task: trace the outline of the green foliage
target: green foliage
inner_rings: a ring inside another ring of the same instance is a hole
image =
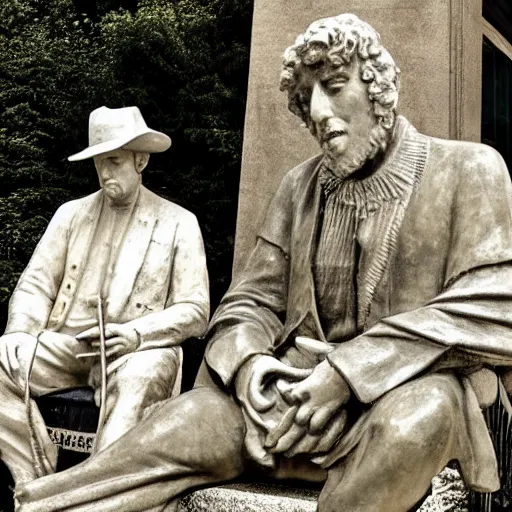
[[[236,214],[247,77],[252,0],[114,0],[93,2],[82,0],[12,0],[0,4],[0,189],[0,313],[4,318],[7,299],[52,214],[62,202],[88,194],[98,187],[92,160],[70,164],[65,157],[87,146],[88,113],[103,104],[113,108],[137,104],[150,126],[169,134],[174,144],[166,153],[153,156],[143,178],[148,187],[161,195],[186,207],[198,216],[205,240],[212,286],[212,301],[214,306],[229,285]]]

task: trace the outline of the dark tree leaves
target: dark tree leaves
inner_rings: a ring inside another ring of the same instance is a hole
[[[92,161],[69,163],[67,156],[87,146],[88,113],[103,104],[112,108],[138,105],[150,127],[168,133],[174,141],[171,150],[153,157],[143,176],[144,184],[159,194],[186,207],[198,216],[205,240],[211,281],[212,305],[216,305],[229,284],[235,226],[246,93],[252,4],[251,0],[110,0],[106,1],[60,0],[11,0],[0,4],[0,312],[5,322],[6,303],[17,279],[55,210],[65,201],[91,193],[98,185]]]

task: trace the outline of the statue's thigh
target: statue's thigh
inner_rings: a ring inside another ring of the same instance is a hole
[[[356,510],[354,503],[365,504],[360,510],[377,511],[388,510],[389,503],[403,503],[403,509],[397,505],[396,510],[408,510],[427,490],[431,479],[452,459],[458,458],[461,444],[459,437],[464,430],[464,391],[458,379],[449,373],[427,375],[407,383],[384,395],[366,414],[365,419],[354,427],[357,431],[352,431],[347,435],[352,437],[351,450],[329,468],[327,481],[321,495],[319,511],[341,510]]]
[[[124,395],[131,395],[135,401],[143,401],[145,406],[154,402],[168,398],[177,393],[172,393],[179,387],[181,379],[181,369],[182,355],[180,346],[162,349],[152,349],[128,354],[108,368],[108,387],[109,393],[119,396]]]
[[[90,361],[76,358],[77,353],[85,351],[78,342],[64,338],[58,342],[40,337],[31,373],[30,384],[32,395],[37,396],[62,389],[87,385],[87,376],[91,365]],[[17,356],[20,368],[24,369],[21,374],[26,375],[26,369],[30,364],[33,356],[34,346],[23,345],[18,348]]]

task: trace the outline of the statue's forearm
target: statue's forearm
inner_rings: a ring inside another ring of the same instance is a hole
[[[10,301],[8,321],[5,332],[6,334],[14,332],[25,332],[35,336],[42,330],[46,328],[49,316],[54,302],[48,297],[41,293],[29,292],[19,288],[14,293]]]
[[[239,368],[254,355],[273,355],[276,341],[280,339],[283,331],[283,319],[287,301],[287,289],[285,277],[289,270],[289,263],[282,249],[260,238],[253,252],[241,279],[232,285],[212,319],[208,336],[210,340],[206,352],[206,361],[209,367],[216,372],[225,385],[229,386]]]
[[[327,357],[348,381],[360,400],[367,403],[377,399],[385,393],[428,369],[452,368],[473,370],[484,364],[494,366],[508,366],[512,364],[512,291],[506,289],[512,278],[512,266],[503,265],[473,271],[449,290],[424,307],[386,318],[355,339],[342,344]]]
[[[188,338],[202,336],[206,330],[207,324],[207,305],[192,302],[176,304],[158,312],[153,312],[126,323],[131,327],[135,329],[139,334],[141,339],[139,350],[145,350],[153,348],[160,348],[179,345]]]

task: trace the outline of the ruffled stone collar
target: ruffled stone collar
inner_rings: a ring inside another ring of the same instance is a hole
[[[415,187],[419,182],[427,159],[428,143],[425,137],[418,133],[404,117],[398,116],[394,136],[384,160],[374,173],[364,178],[360,179],[350,177],[343,179],[335,176],[324,163],[318,177],[324,193],[327,197],[334,193],[342,203],[360,210],[362,216],[379,208],[384,202],[396,200],[404,196],[408,190]]]

